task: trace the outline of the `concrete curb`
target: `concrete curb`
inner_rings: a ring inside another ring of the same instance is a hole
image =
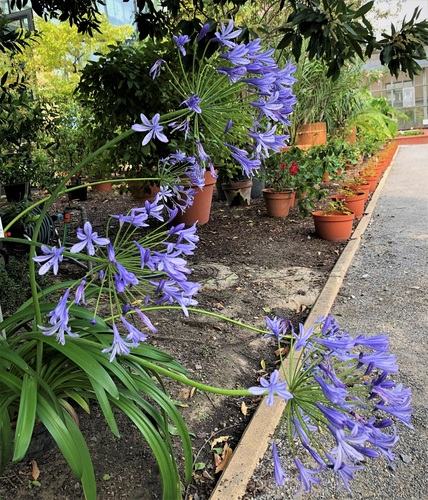
[[[269,407],[264,404],[259,405],[235,450],[229,463],[219,480],[209,500],[241,499],[245,493],[247,485],[253,474],[255,469],[264,456],[271,440],[279,423],[286,404],[281,398],[276,397],[274,406]],[[353,233],[351,238],[335,265],[324,287],[314,305],[305,323],[305,327],[312,326],[319,317],[328,315],[345,277],[347,271],[361,242],[363,236],[370,222],[382,190],[398,152],[398,148],[388,168],[384,173],[382,178],[373,194],[364,214]]]

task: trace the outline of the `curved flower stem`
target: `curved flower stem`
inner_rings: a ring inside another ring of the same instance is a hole
[[[220,395],[231,396],[253,396],[247,389],[226,389],[218,387],[206,385],[196,381],[189,379],[185,376],[171,371],[148,361],[143,360],[137,356],[129,355],[132,360],[138,364],[146,368],[168,377],[189,386],[194,387],[203,391]]]
[[[84,160],[71,170],[68,174],[59,184],[48,198],[42,209],[35,226],[32,238],[32,242],[36,241],[45,215],[58,194],[62,191],[71,177],[77,173],[86,165],[94,160],[98,156],[116,144],[135,133],[134,130],[130,129],[111,140],[94,152],[88,155]],[[38,292],[36,278],[35,263],[33,259],[35,255],[36,245],[32,244],[30,248],[29,257],[29,274],[32,297],[33,297],[35,315],[34,320],[35,325],[42,325],[42,320],[40,305],[37,299]],[[42,368],[43,346],[43,341],[38,341],[37,348],[36,372],[40,373]]]
[[[268,334],[267,330],[266,330],[249,325],[216,313],[197,308],[187,307],[188,311],[213,317],[217,319],[225,321],[250,330],[264,334]],[[181,306],[164,305],[157,306],[145,307],[142,311],[147,312],[145,311],[163,310],[167,309],[172,310],[182,310]]]

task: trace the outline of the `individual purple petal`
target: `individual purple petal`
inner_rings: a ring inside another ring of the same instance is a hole
[[[155,326],[154,326],[150,320],[141,310],[134,306],[133,308],[140,319],[153,333],[157,333],[158,331]]]
[[[346,398],[348,395],[348,390],[342,387],[337,387],[331,384],[328,384],[325,380],[315,374],[313,378],[317,381],[321,388],[325,397],[334,405],[342,405],[346,404]]]
[[[314,331],[314,326],[310,327],[306,332],[304,326],[304,325],[300,323],[299,326],[299,333],[294,335],[297,342],[294,345],[295,350],[298,351],[302,348],[306,346]]]

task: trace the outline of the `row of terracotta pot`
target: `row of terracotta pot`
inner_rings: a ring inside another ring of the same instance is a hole
[[[333,201],[342,201],[347,210],[347,213],[332,210],[328,211],[316,211],[312,213],[316,234],[323,239],[331,241],[345,241],[350,238],[353,230],[353,221],[362,217],[364,213],[365,203],[367,202],[369,193],[374,192],[379,181],[385,171],[388,167],[396,150],[396,145],[392,144],[387,148],[382,157],[382,161],[376,159],[375,163],[376,167],[374,176],[362,176],[366,184],[351,185],[345,186],[355,191],[355,195],[339,194],[332,196]]]

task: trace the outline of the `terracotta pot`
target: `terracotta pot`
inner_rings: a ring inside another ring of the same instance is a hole
[[[294,189],[292,192],[292,196],[290,202],[290,208],[293,208],[295,204],[296,195],[296,191]]]
[[[363,174],[362,178],[369,184],[369,193],[371,193],[375,191],[377,185],[378,179],[375,175],[374,177],[368,176],[364,176]]]
[[[290,204],[293,197],[293,192],[292,190],[280,192],[277,192],[270,189],[263,189],[262,192],[266,207],[267,215],[271,217],[278,217],[282,218],[287,216],[289,214]]]
[[[344,241],[349,239],[352,233],[353,226],[354,214],[344,214],[340,212],[330,211],[316,211],[312,213],[316,234],[321,238],[330,241]]]
[[[355,144],[357,137],[357,128],[356,126],[352,126],[346,138],[344,139],[350,144]]]
[[[348,184],[344,186],[358,192],[363,192],[365,197],[364,198],[364,203],[366,203],[367,202],[370,190],[370,187],[368,183],[366,184]]]
[[[103,181],[98,184],[91,186],[91,187],[93,191],[102,192],[107,192],[112,190],[112,185],[110,181]],[[95,180],[91,182],[99,182],[99,180]]]
[[[197,222],[201,225],[206,224],[209,220],[214,187],[216,180],[212,175],[210,170],[205,171],[205,184],[203,188],[204,189],[194,186],[195,193],[193,203],[190,207],[188,207],[184,213],[179,212],[175,218],[174,223],[183,223],[187,226],[190,226]]]
[[[229,206],[246,206],[250,205],[252,181],[247,179],[229,183],[223,183],[221,186],[225,194]]]
[[[341,200],[344,204],[348,210],[354,213],[356,218],[360,219],[364,215],[365,201],[365,193],[361,191],[359,192],[355,192],[355,195],[349,196],[342,194],[333,195],[332,198],[335,201]]]
[[[130,190],[131,197],[135,200],[149,201],[153,203],[157,193],[161,190],[157,184],[144,184],[138,181],[131,181],[127,183]]]

